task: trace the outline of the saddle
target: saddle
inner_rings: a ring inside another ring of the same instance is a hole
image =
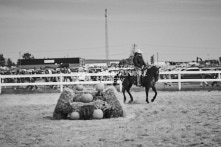
[[[140,77],[138,75],[137,77],[136,75],[137,79],[136,85],[139,86],[143,86],[143,78],[145,77],[147,70],[151,67],[149,66],[145,66],[141,69],[141,73]],[[139,79],[137,78],[139,77]],[[139,84],[138,82],[139,81]]]

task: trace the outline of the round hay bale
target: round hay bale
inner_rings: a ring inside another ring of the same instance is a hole
[[[96,90],[99,91],[103,91],[104,89],[104,84],[103,83],[99,83],[95,85]]]
[[[72,112],[70,115],[70,119],[72,120],[76,120],[80,119],[80,115],[79,112]]]
[[[76,86],[76,90],[79,91],[83,91],[84,87],[85,86],[79,84]]]
[[[93,96],[89,93],[85,94],[82,94],[81,97],[80,101],[84,103],[88,103],[93,101]]]
[[[59,98],[55,107],[55,109],[53,113],[53,119],[67,119],[67,115],[71,112],[73,111],[72,106],[70,104],[73,100],[74,95],[74,91],[68,88],[65,88],[63,92],[61,94]]]
[[[103,117],[103,111],[100,109],[95,109],[93,113],[93,118],[96,119],[102,119]]]

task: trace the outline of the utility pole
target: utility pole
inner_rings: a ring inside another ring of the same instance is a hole
[[[131,52],[129,57],[130,63],[131,64],[133,64],[133,61],[135,50],[137,46],[138,45],[134,44],[132,46]]]
[[[108,28],[107,15],[107,9],[105,9],[105,49],[106,53],[105,51],[106,55],[106,60],[109,60],[109,52],[108,39]]]
[[[132,46],[132,52],[130,52],[134,55],[137,45],[134,43]]]
[[[157,66],[158,64],[158,51],[157,53]]]
[[[21,69],[21,52],[19,52],[19,69]]]

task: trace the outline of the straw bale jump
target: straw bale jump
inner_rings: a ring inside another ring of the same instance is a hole
[[[83,90],[79,91],[76,89],[65,88],[63,92],[61,93],[56,105],[55,108],[53,115],[53,119],[57,120],[64,119],[69,119],[74,120],[79,119],[83,120],[98,119],[106,118],[123,117],[125,113],[124,107],[121,105],[123,105],[119,100],[118,93],[114,87],[108,87],[104,90],[101,85],[96,85],[96,91]]]

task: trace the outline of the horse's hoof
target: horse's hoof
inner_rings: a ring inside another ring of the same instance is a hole
[[[149,103],[149,101],[145,101],[148,103]]]
[[[130,100],[128,103],[131,104],[133,101]]]
[[[153,102],[154,102],[155,98],[154,98],[150,101]]]

